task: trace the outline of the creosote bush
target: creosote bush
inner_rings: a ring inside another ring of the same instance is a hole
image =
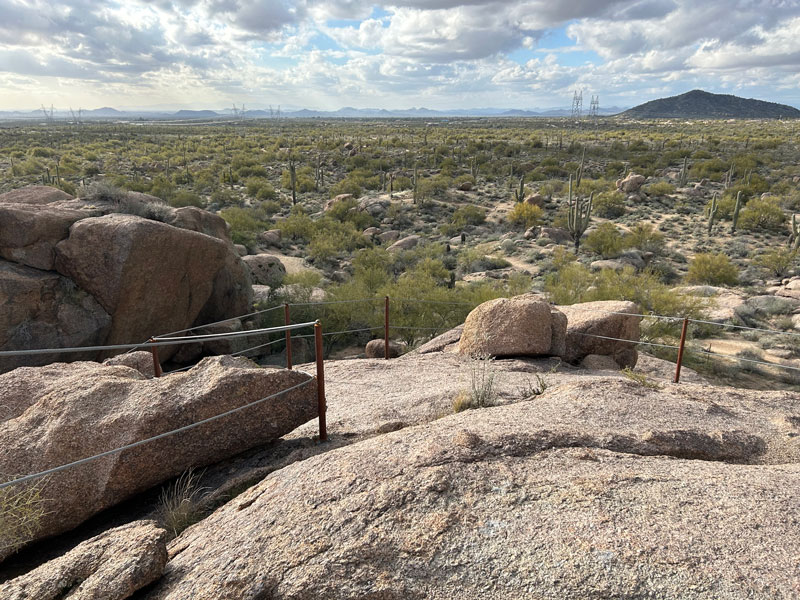
[[[687,283],[714,285],[735,285],[738,280],[738,270],[726,255],[721,253],[699,253],[690,261],[686,277]]]
[[[587,235],[584,246],[592,252],[599,255],[604,258],[613,258],[619,256],[625,246],[625,241],[622,235],[618,229],[613,223],[607,222],[603,222]]]
[[[541,222],[543,214],[542,208],[536,205],[518,201],[508,215],[508,221],[526,229],[537,226]]]

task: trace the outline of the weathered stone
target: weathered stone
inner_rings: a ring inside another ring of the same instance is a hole
[[[249,268],[233,250],[226,253],[223,265],[217,272],[212,281],[211,294],[198,315],[192,325],[200,325],[242,315],[251,311],[253,295]]]
[[[159,579],[167,562],[166,531],[151,521],[138,521],[106,531],[78,545],[67,553],[15,579],[0,585],[0,596],[5,600],[60,600],[67,597],[71,600],[123,600],[130,597],[133,593]]]
[[[272,289],[270,286],[262,285],[252,285],[253,293],[253,302],[256,304],[268,302],[271,298],[271,293]]]
[[[351,200],[354,198],[353,194],[340,194],[327,201],[326,202],[323,207],[323,211],[327,212],[333,208],[337,204],[344,201]]]
[[[385,340],[381,339],[373,339],[366,344],[365,351],[365,358],[385,358]],[[390,339],[389,344],[389,358],[396,358],[403,354],[406,350],[406,345]]]
[[[20,368],[0,376],[3,401],[0,417],[0,473],[34,473],[158,435],[243,406],[309,381],[302,387],[204,425],[48,476],[41,487],[45,512],[33,537],[39,539],[69,530],[96,513],[186,470],[218,461],[280,437],[317,415],[316,388],[311,378],[302,372],[259,368],[246,358],[208,357],[188,371],[150,379],[130,368],[85,362],[53,364],[37,368]],[[9,551],[0,549],[0,561]]]
[[[273,288],[280,287],[286,274],[286,269],[278,257],[267,254],[259,254],[255,255],[251,255],[241,258],[250,271],[252,283],[260,285],[266,285]]]
[[[248,255],[248,252],[247,247],[241,244],[234,244],[234,247],[238,255],[241,257]]]
[[[169,224],[179,228],[197,232],[219,239],[227,243],[232,244],[229,232],[229,227],[226,221],[220,216],[197,207],[189,206],[176,209],[172,217],[168,222]]]
[[[704,298],[708,298],[708,305],[705,312],[707,320],[722,323],[730,320],[735,317],[737,309],[744,304],[747,300],[745,296],[735,291],[726,288],[702,285],[673,288],[672,291],[679,294],[687,294],[693,296],[698,296]]]
[[[380,228],[376,227],[368,227],[363,232],[364,237],[372,238],[373,236],[377,236],[381,232]]]
[[[646,180],[646,177],[631,172],[626,178],[618,180],[616,181],[617,189],[625,193],[634,193],[639,190]]]
[[[111,327],[111,317],[93,297],[75,286],[72,281],[55,273],[42,271],[28,267],[0,261],[0,347],[2,351],[89,346],[103,344]],[[0,358],[0,372],[26,365],[40,365],[59,360],[70,360],[94,358],[94,352],[68,355],[54,354],[7,357]]]
[[[390,204],[389,200],[385,198],[376,198],[364,198],[358,201],[358,211],[369,213],[368,214],[375,218],[381,218],[386,212]]]
[[[570,233],[566,230],[560,228],[550,227],[541,227],[538,232],[538,239],[547,239],[557,244],[567,244],[573,242]]]
[[[540,194],[536,193],[526,197],[524,200],[525,203],[537,206],[543,208],[546,202],[546,198]]]
[[[379,240],[384,244],[393,242],[397,241],[400,237],[400,232],[396,230],[388,230],[378,235]]]
[[[800,546],[797,447],[776,466],[780,453],[769,454],[773,444],[785,444],[786,431],[778,418],[797,403],[792,394],[720,390],[689,384],[651,390],[617,375],[601,377],[584,374],[579,380],[550,387],[534,401],[463,412],[337,449],[276,471],[172,542],[165,575],[146,596],[147,600],[269,598],[424,598],[434,600],[500,598],[570,598],[639,596],[657,598],[792,598],[797,584],[797,550]],[[383,420],[364,423],[371,431],[397,429],[406,419],[386,409],[386,391],[375,382],[376,369],[368,370],[363,382]],[[441,368],[442,358],[413,355],[385,363],[395,383],[406,360],[431,362],[434,382],[454,374]],[[418,392],[402,394],[410,407],[419,405]],[[351,387],[341,405],[356,408]],[[340,377],[354,369],[345,365]]]
[[[44,186],[31,186],[0,194],[0,256],[14,262],[44,270],[53,270],[55,256],[55,245],[68,236],[70,226],[80,219],[99,214],[96,210],[87,208],[83,202],[57,189]]]
[[[567,322],[565,352],[562,357],[565,361],[576,364],[587,355],[611,355],[620,367],[634,367],[638,356],[634,342],[638,342],[640,333],[639,326],[641,317],[628,315],[640,314],[636,304],[626,301],[599,301],[556,307],[567,316]],[[618,340],[632,340],[627,342]]]
[[[392,251],[408,250],[417,246],[420,241],[420,236],[416,235],[410,235],[397,241],[388,247],[387,250]]]
[[[618,272],[624,270],[626,264],[620,260],[616,259],[600,259],[602,260],[597,260],[590,263],[590,268],[595,271],[606,270],[606,269],[613,270]]]
[[[590,370],[619,370],[619,366],[612,356],[606,355],[589,354],[581,360],[580,365],[582,368]]]
[[[61,274],[69,277],[93,296],[112,317],[112,325],[106,344],[140,342],[165,331],[179,330],[193,324],[212,294],[215,277],[231,257],[239,261],[225,242],[202,234],[172,227],[163,223],[128,215],[109,215],[77,221],[72,227],[69,238],[56,245],[56,267]]]
[[[463,331],[463,324],[442,334],[430,340],[416,349],[416,353],[424,354],[442,351],[445,347],[459,342]]]
[[[155,376],[155,369],[153,356],[151,352],[147,351],[137,351],[123,354],[121,354],[104,360],[102,364],[108,366],[126,366],[135,369],[146,377],[151,378]]]
[[[553,321],[550,305],[534,293],[520,296],[491,300],[480,305],[468,315],[459,344],[459,353],[472,356],[527,356],[548,355],[553,342]],[[556,326],[564,323],[560,321]]]
[[[262,232],[258,235],[258,242],[265,245],[280,246],[282,237],[281,229],[275,229]]]

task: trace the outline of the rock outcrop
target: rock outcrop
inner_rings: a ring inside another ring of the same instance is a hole
[[[565,351],[560,355],[565,361],[576,364],[589,355],[598,355],[611,356],[620,367],[634,367],[638,356],[635,344],[639,339],[641,318],[637,316],[640,312],[636,304],[628,301],[598,301],[558,307],[567,317]],[[618,340],[632,340],[627,342]]]
[[[286,269],[278,257],[267,254],[248,255],[242,259],[250,271],[251,277],[253,284],[268,286],[273,289],[280,287],[286,274]]]
[[[37,368],[20,368],[0,376],[3,399],[0,412],[0,474],[31,474],[161,434],[246,405],[299,384],[311,382],[288,393],[195,428],[62,471],[45,479],[42,490],[45,512],[34,538],[38,539],[67,531],[96,513],[192,467],[213,463],[279,437],[317,416],[316,386],[308,375],[295,371],[260,368],[245,358],[209,357],[188,371],[151,379],[129,366],[108,366],[90,362],[57,363]],[[8,553],[0,547],[0,560]]]
[[[110,316],[92,295],[77,287],[72,280],[57,274],[7,262],[0,260],[0,350],[77,347],[103,344],[111,328],[112,320]],[[74,354],[69,356],[54,354],[24,356],[0,357],[0,371],[6,371],[23,365],[44,364],[58,360],[90,359],[93,354]]]
[[[251,309],[252,293],[248,272],[232,245],[224,219],[195,207],[173,209],[151,195],[131,193],[112,198],[75,198],[53,187],[31,186],[0,195],[0,258],[0,301],[5,319],[0,345],[2,350],[141,342],[157,334],[244,314]],[[0,360],[0,372],[21,365],[45,364],[54,360],[51,355]],[[100,358],[97,354],[90,356],[62,356],[62,360]],[[154,216],[146,219],[123,211]],[[166,359],[174,350],[164,349]]]
[[[459,344],[459,353],[471,356],[539,356],[559,353],[566,326],[566,320],[553,316],[554,309],[539,296],[532,293],[511,298],[500,298],[483,303],[473,310],[466,319]]]
[[[408,250],[417,246],[420,241],[420,236],[416,235],[410,235],[398,240],[392,244],[386,249],[389,251],[395,251]],[[386,234],[381,234],[381,239],[383,239],[383,236],[391,232],[386,232]]]
[[[799,512],[795,491],[800,483],[800,449],[791,434],[798,434],[798,423],[785,420],[797,411],[794,394],[713,390],[689,384],[654,390],[616,376],[588,378],[550,387],[534,401],[464,412],[331,451],[279,470],[171,542],[165,576],[144,597],[148,600],[262,598],[525,598],[648,597],[671,598],[792,598],[797,588],[796,553],[800,545]]]
[[[166,531],[150,521],[139,521],[109,530],[80,544],[67,553],[22,576],[0,585],[0,597],[4,600],[61,600],[67,597],[71,600],[123,600],[132,596],[135,592],[159,579],[167,562]]]
[[[627,193],[634,193],[639,190],[646,180],[644,176],[634,173],[630,173],[626,178],[617,180],[616,184],[618,190]]]

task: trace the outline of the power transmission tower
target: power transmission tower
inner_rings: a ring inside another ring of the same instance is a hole
[[[269,105],[269,112],[271,120],[274,116],[274,113],[272,105]]]
[[[590,107],[590,114],[593,119],[599,116],[599,96],[593,95],[592,96]]]
[[[281,117],[281,109],[280,105],[278,105],[277,110],[277,118],[280,119]]]
[[[52,104],[49,114],[48,112],[44,105],[42,103],[41,109],[44,115],[45,119],[47,123],[51,123],[53,120],[53,109]]]
[[[238,119],[239,115],[239,111],[234,102],[233,107],[233,115],[234,119]]]
[[[582,89],[580,92],[576,90],[573,97],[571,116],[575,119],[580,119],[582,115]]]

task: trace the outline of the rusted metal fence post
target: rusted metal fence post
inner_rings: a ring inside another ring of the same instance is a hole
[[[679,384],[683,356],[688,326],[689,319],[684,317],[682,328],[678,352],[674,382]]]
[[[285,333],[286,343],[286,367],[289,371],[292,369],[292,354],[291,335],[291,331],[287,329]],[[286,326],[290,325],[290,308],[288,303],[284,303],[284,308],[285,324]]]
[[[389,360],[390,353],[389,330],[389,296],[385,296],[384,319],[384,346],[385,360]]]
[[[160,363],[158,355],[158,350],[156,346],[151,346],[150,350],[152,354],[153,359],[154,373],[155,377],[161,377],[163,373]],[[155,341],[152,337],[149,341],[150,343],[154,343]]]
[[[326,403],[324,383],[323,349],[322,330],[321,325],[318,320],[314,326],[316,362],[317,394],[319,422],[319,437],[320,441],[327,441],[326,412]]]

